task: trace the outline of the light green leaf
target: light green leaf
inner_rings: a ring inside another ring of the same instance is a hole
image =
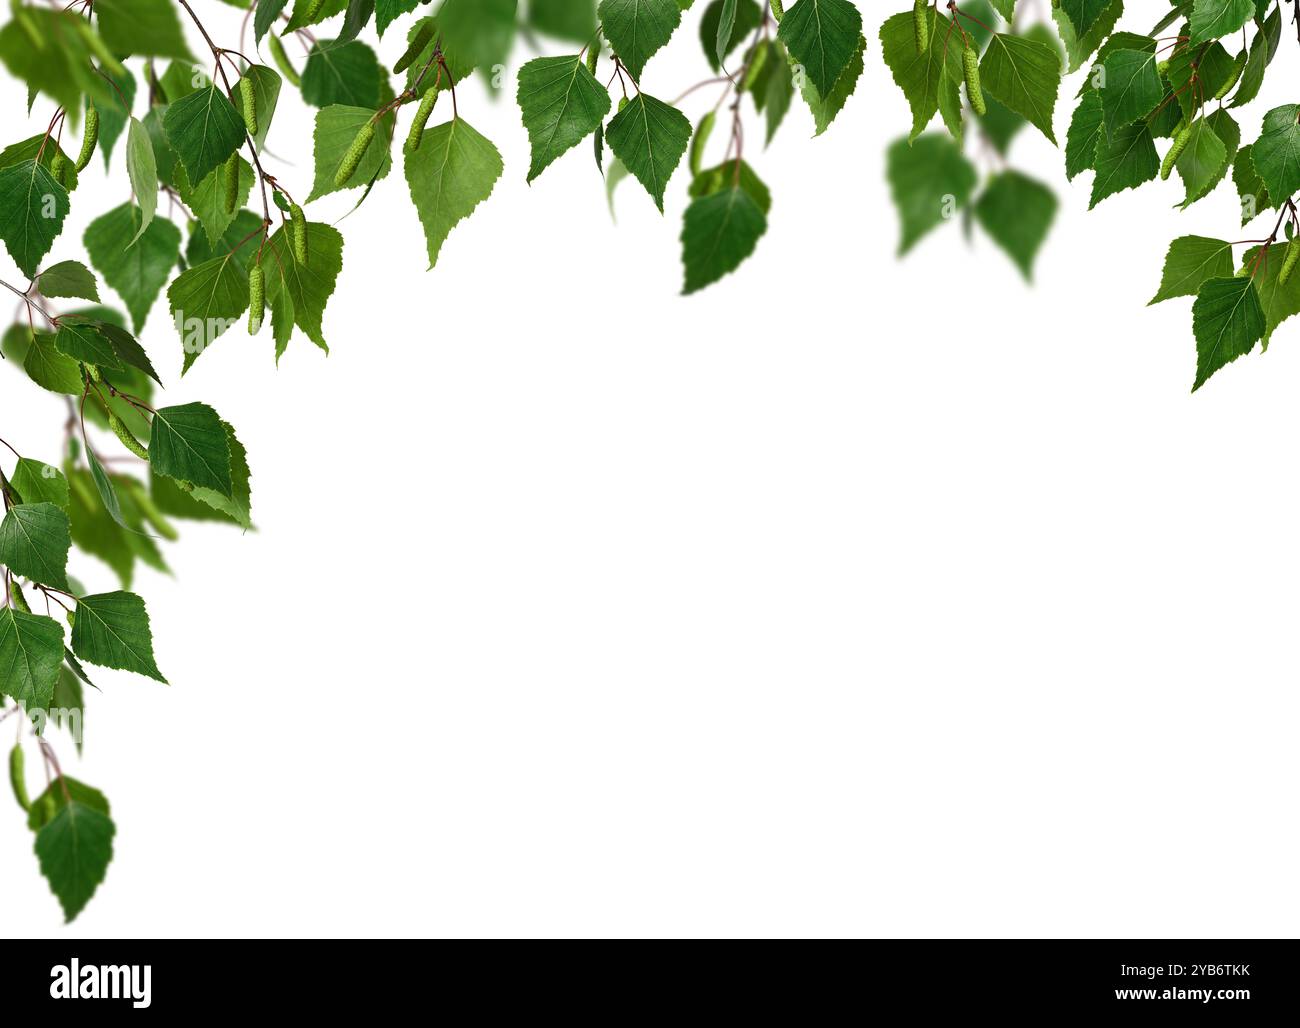
[[[343,186],[337,186],[334,179],[358,132],[374,117],[375,111],[367,108],[332,105],[317,112],[314,133],[315,179],[309,202],[341,189],[359,188],[386,177],[391,169],[391,154],[392,118],[386,118],[378,125],[357,169]]]
[[[946,220],[953,218],[970,199],[978,179],[977,171],[953,140],[937,132],[920,135],[910,145],[906,138],[898,140],[889,147],[886,158],[887,176],[902,226],[898,252],[905,255],[922,237]]]
[[[945,46],[945,40],[950,40],[955,32],[948,18],[936,15],[933,9],[926,9],[930,24],[927,50],[918,54],[916,48],[913,13],[909,11],[890,17],[881,27],[880,34],[883,55],[895,81],[905,96],[913,115],[911,139],[916,140],[940,109],[940,98],[943,93],[945,110],[960,109],[959,85],[963,80],[961,49],[955,46]]]
[[[1252,147],[1252,161],[1275,203],[1292,196],[1300,187],[1300,105],[1286,105],[1269,111],[1264,120],[1262,134]]]
[[[1166,255],[1160,287],[1148,306],[1173,298],[1197,294],[1202,284],[1212,278],[1230,278],[1234,270],[1231,244],[1223,240],[1193,235],[1173,239]]]
[[[168,290],[171,311],[184,351],[183,371],[187,371],[201,354],[236,323],[249,306],[250,297],[247,273],[231,253],[191,268],[177,277]]]
[[[69,505],[69,486],[62,472],[53,466],[28,458],[20,458],[11,477],[11,483],[21,496],[24,503],[33,504],[50,503],[66,511]]]
[[[424,229],[431,269],[437,263],[442,246],[452,230],[490,196],[503,170],[503,161],[495,146],[462,119],[458,118],[427,131],[419,148],[405,157],[405,172],[411,196]]]
[[[344,243],[342,235],[330,226],[309,221],[307,228],[309,245],[307,262],[299,262],[294,247],[290,244],[287,228],[281,228],[269,239],[262,263],[266,278],[267,300],[273,311],[273,326],[276,330],[277,356],[283,353],[293,326],[297,324],[314,344],[328,352],[328,347],[323,331],[323,316],[342,268]]]
[[[131,316],[134,329],[138,332],[143,329],[149,311],[178,261],[181,241],[180,230],[171,222],[162,218],[153,220],[142,234],[137,234],[143,215],[133,204],[127,202],[93,221],[86,230],[84,242],[92,263],[104,278],[105,283],[119,294]]]

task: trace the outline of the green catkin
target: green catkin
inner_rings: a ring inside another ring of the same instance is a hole
[[[400,74],[407,70],[424,51],[433,36],[433,29],[431,25],[426,24],[417,34],[393,69],[394,74]]]
[[[254,264],[249,273],[250,307],[250,314],[248,331],[250,335],[257,335],[263,326],[265,307],[265,278],[264,271],[260,264]]]
[[[589,72],[594,76],[597,70],[600,53],[600,48],[598,42],[589,46],[586,65]]]
[[[291,232],[295,259],[299,263],[306,263],[309,257],[307,225],[304,212],[299,204],[292,204],[290,208]]]
[[[785,13],[782,0],[770,0],[770,6],[773,17],[776,23],[779,24],[783,18]]]
[[[78,174],[88,166],[97,146],[99,134],[100,120],[97,108],[92,104],[87,109],[81,152],[78,157],[75,167]]]
[[[9,774],[11,786],[16,800],[23,811],[30,811],[31,805],[26,786],[25,773],[25,760],[23,751],[20,745],[15,745],[11,751],[9,762]]]
[[[108,414],[109,427],[130,453],[143,460],[149,460],[149,454],[147,449],[134,435],[115,413],[110,410]]]
[[[67,184],[67,174],[71,165],[68,159],[61,149],[56,149],[50,163],[50,172],[55,181],[66,188]]]
[[[1189,125],[1176,135],[1174,142],[1165,156],[1161,169],[1161,180],[1168,180],[1178,159],[1186,148],[1191,138],[1191,126]]]
[[[978,55],[972,47],[967,46],[963,52],[963,62],[968,99],[976,114],[982,117],[988,112],[981,85]]]
[[[1300,258],[1300,243],[1292,241],[1287,245],[1287,252],[1280,272],[1278,281],[1280,285],[1285,286],[1289,281]]]
[[[1214,100],[1222,100],[1228,95],[1240,80],[1246,64],[1247,56],[1246,51],[1242,51],[1235,60],[1230,75],[1214,96]]]
[[[233,213],[238,210],[239,204],[240,172],[240,159],[237,152],[232,154],[227,161],[224,169],[225,195],[225,208],[227,213]]]
[[[914,31],[917,53],[925,53],[929,46],[929,0],[914,0]]]
[[[375,126],[373,120],[366,122],[357,133],[336,172],[334,182],[335,188],[344,188],[356,172],[375,135]]]
[[[11,597],[15,606],[24,613],[32,614],[31,609],[20,586],[17,581],[11,581]]]
[[[269,46],[273,58],[277,66],[286,79],[296,88],[301,87],[301,77],[291,63],[281,41],[280,37],[274,34],[268,34]]]
[[[239,89],[241,96],[244,120],[247,131],[250,136],[255,136],[258,131],[258,126],[255,87],[250,76],[246,75],[240,80]]]
[[[425,129],[437,102],[438,92],[430,89],[422,98],[418,107],[405,145],[406,153],[414,153],[420,147]]]
[[[310,0],[306,8],[302,24],[309,25],[317,18],[325,4],[325,0]]]

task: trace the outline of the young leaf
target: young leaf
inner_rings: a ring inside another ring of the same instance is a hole
[[[929,20],[928,44],[924,52],[917,54],[912,11],[891,16],[881,27],[880,34],[883,56],[896,83],[903,92],[913,116],[910,140],[916,140],[942,106],[947,110],[960,110],[959,85],[963,79],[961,47],[944,45],[955,30],[948,19],[927,8],[926,16]]]
[[[405,155],[405,172],[411,196],[425,232],[431,269],[436,264],[443,244],[452,230],[490,196],[503,170],[502,158],[495,146],[462,119],[457,118],[427,131],[418,149]]]
[[[664,209],[663,199],[668,181],[684,155],[689,144],[692,130],[689,120],[678,109],[640,92],[609,124],[606,133],[611,150],[650,193],[661,213]]]
[[[79,658],[98,666],[134,672],[167,684],[155,663],[150,625],[144,601],[133,593],[119,591],[83,597],[78,601],[72,636],[72,649]]]
[[[322,350],[329,351],[323,330],[323,316],[342,268],[344,243],[342,235],[333,227],[313,222],[303,225],[308,242],[306,261],[300,260],[286,228],[281,228],[269,239],[263,267],[266,275],[266,300],[272,308],[278,357],[283,353],[295,324]]]

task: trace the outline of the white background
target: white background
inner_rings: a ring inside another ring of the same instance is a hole
[[[181,349],[160,302],[143,336],[176,402],[206,399],[236,426],[253,459],[256,534],[192,525],[169,554],[176,577],[141,576],[170,687],[100,671],[82,761],[58,738],[70,771],[108,792],[119,828],[110,876],[79,921],[63,929],[17,809],[0,818],[4,929],[10,935],[556,935],[1177,936],[1294,935],[1300,903],[1295,867],[1297,538],[1297,324],[1189,397],[1195,364],[1188,301],[1148,308],[1168,239],[1187,233],[1242,235],[1231,185],[1181,215],[1177,182],[1122,195],[1087,214],[1087,179],[1065,189],[1058,150],[1026,131],[1015,160],[1062,190],[1062,211],[1032,289],[994,247],[947,226],[900,266],[882,153],[907,124],[906,106],[879,61],[872,2],[867,78],[831,133],[813,142],[809,116],[797,107],[771,152],[751,155],[775,193],[770,230],[744,271],[698,297],[678,298],[682,174],[663,220],[635,182],[623,185],[614,227],[586,144],[526,187],[527,142],[514,105],[467,86],[461,113],[502,148],[508,171],[490,202],[453,234],[434,273],[398,173],[346,224],[345,272],[326,318],[330,358],[298,339],[277,371],[269,339],[231,331],[179,382]],[[0,434],[31,456],[57,458],[62,405],[9,372],[0,378]],[[646,90],[670,100],[703,69],[694,16],[644,76]],[[309,115],[289,101],[276,118],[277,172],[304,194],[311,176]],[[123,197],[120,151],[112,184],[88,172],[54,257],[76,257],[86,223]],[[202,2],[216,37],[233,44],[238,13]],[[108,570],[81,556],[73,570],[92,588],[113,588]],[[32,133],[50,114],[42,101],[27,128],[9,121],[6,139]],[[349,203],[333,196],[313,216],[334,221]],[[685,104],[694,119],[712,102],[707,90]],[[1251,140],[1264,102],[1242,119]],[[7,82],[5,111],[23,102]]]

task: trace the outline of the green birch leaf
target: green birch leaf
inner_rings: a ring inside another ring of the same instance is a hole
[[[151,139],[146,129],[134,117],[129,122],[126,149],[126,161],[128,174],[141,216],[141,222],[130,244],[135,243],[152,222],[156,211],[158,190],[158,171]]]
[[[1160,287],[1148,306],[1176,297],[1197,295],[1203,283],[1210,279],[1232,277],[1234,269],[1231,244],[1223,240],[1193,235],[1173,239],[1166,256]]]
[[[103,277],[105,283],[119,294],[131,316],[134,329],[137,333],[143,329],[148,313],[177,263],[180,253],[181,233],[173,223],[164,219],[154,219],[141,234],[139,227],[144,215],[132,204],[127,202],[93,221],[86,230],[84,242],[93,266]]]
[[[887,176],[901,225],[898,253],[903,256],[923,237],[945,221],[950,220],[966,205],[974,191],[978,178],[977,171],[952,139],[939,133],[926,133],[910,143],[906,138],[898,140],[889,147],[886,158]]]
[[[47,298],[79,298],[99,302],[97,283],[93,273],[83,264],[77,261],[68,260],[48,267],[39,274],[38,287],[41,294]]]
[[[265,273],[267,302],[272,309],[278,357],[283,354],[295,323],[319,349],[329,352],[323,329],[324,313],[342,268],[344,239],[332,226],[308,222],[308,253],[306,262],[299,261],[286,226],[278,230],[268,240],[262,264]]]
[[[1125,190],[1134,188],[1157,177],[1160,166],[1160,160],[1149,129],[1143,122],[1121,128],[1110,141],[1101,140],[1097,152],[1096,171],[1089,208],[1093,208],[1104,199]]]
[[[109,816],[73,800],[65,805],[36,835],[35,850],[41,870],[63,910],[67,921],[71,922],[84,908],[103,881],[113,854],[112,845],[115,828]]]
[[[1255,169],[1276,203],[1300,191],[1300,122],[1300,105],[1286,105],[1269,111],[1264,120],[1262,134],[1252,147],[1252,159]]]
[[[133,593],[118,591],[79,598],[72,634],[72,650],[79,658],[97,666],[133,672],[167,684],[155,662],[150,624],[144,601]]]
[[[607,125],[606,137],[612,151],[649,192],[661,213],[664,209],[663,200],[668,181],[687,150],[692,132],[691,123],[679,110],[641,92]]]
[[[1014,170],[1008,170],[994,175],[976,202],[974,209],[976,219],[995,242],[1006,252],[1028,281],[1032,281],[1033,263],[1050,230],[1058,205],[1055,195],[1045,185]]]
[[[15,574],[57,589],[67,590],[66,565],[71,542],[69,517],[63,509],[50,502],[30,502],[10,507],[0,525],[0,562]]]
[[[1250,222],[1261,212],[1269,209],[1272,205],[1266,186],[1254,168],[1252,154],[1254,145],[1246,145],[1239,150],[1233,164],[1233,179],[1238,191],[1242,217],[1241,222],[1243,226]]]
[[[1066,165],[1067,179],[1071,180],[1083,171],[1093,169],[1096,165],[1098,149],[1105,137],[1103,131],[1104,115],[1100,93],[1094,90],[1085,94],[1076,108],[1067,134],[1066,153]]]
[[[1229,160],[1225,145],[1214,132],[1206,118],[1198,118],[1191,127],[1190,139],[1179,156],[1175,166],[1186,188],[1186,198],[1182,206],[1186,207],[1210,188],[1218,179]]]
[[[375,115],[374,109],[332,105],[317,112],[314,134],[315,178],[309,202],[339,190],[364,187],[387,176],[391,168],[392,118],[387,118],[378,125],[357,169],[342,187],[335,185],[336,175],[356,136]]]
[[[682,238],[685,278],[683,293],[690,294],[716,282],[734,270],[753,253],[767,226],[765,214],[746,191],[737,184],[693,201],[685,212]]]
[[[229,499],[233,494],[230,445],[225,427],[216,412],[205,403],[191,403],[159,409],[154,415],[148,447],[151,466],[157,473],[198,486],[212,489]]]
[[[1084,36],[1095,26],[1115,0],[1060,0],[1059,7],[1061,11],[1070,21],[1077,35]]]
[[[232,427],[227,423],[221,422],[226,434],[231,457],[232,491],[231,496],[226,496],[216,490],[196,485],[188,495],[198,501],[225,515],[246,530],[251,529],[251,480],[246,451],[236,436]]]
[[[59,623],[49,617],[29,614],[10,607],[0,608],[0,691],[30,709],[47,707],[53,694],[63,656],[64,636]]]
[[[884,59],[894,79],[906,98],[913,116],[910,138],[915,141],[940,109],[940,98],[943,93],[945,110],[960,108],[959,84],[963,81],[964,74],[960,47],[945,45],[945,39],[951,39],[955,31],[949,19],[935,14],[934,9],[927,9],[926,16],[929,20],[928,45],[924,52],[917,54],[914,30],[914,17],[911,11],[892,16],[880,28],[880,37]]]
[[[1256,0],[1194,0],[1190,16],[1191,44],[1196,45],[1228,35],[1239,30],[1254,17],[1256,10]]]
[[[180,160],[191,183],[200,183],[237,151],[246,138],[243,117],[222,91],[214,84],[184,96],[170,105],[163,117],[163,125],[168,141]]]
[[[501,155],[493,144],[462,119],[457,118],[427,131],[418,149],[405,155],[405,172],[411,197],[425,232],[430,268],[436,265],[442,247],[452,230],[490,196],[504,168]]]
[[[185,270],[167,289],[174,324],[180,337],[184,353],[183,372],[188,370],[193,364],[217,339],[234,325],[248,308],[250,301],[249,285],[246,271],[231,253]]]
[[[335,104],[376,109],[380,101],[381,69],[377,57],[372,49],[363,43],[356,41],[335,45],[333,40],[322,40],[314,46],[303,69],[301,91],[304,100],[310,105],[322,108]]]
[[[1052,121],[1062,74],[1060,55],[1051,47],[1036,40],[1000,33],[992,37],[980,63],[982,85],[993,97],[1040,129],[1054,145],[1056,140]]]
[[[1266,320],[1255,286],[1249,276],[1210,279],[1202,284],[1193,307],[1193,330],[1197,346],[1197,369],[1193,392],[1199,389],[1217,371],[1235,359],[1250,352],[1266,331]]]
[[[639,81],[646,64],[652,56],[668,43],[681,21],[681,8],[676,0],[602,0],[599,6],[599,15],[604,35],[635,81]],[[731,7],[731,24],[728,28],[728,42],[735,22],[736,0],[729,0]]]
[[[600,127],[612,107],[608,92],[595,78],[578,56],[534,59],[520,70],[517,99],[530,142],[532,155],[528,181],[532,182],[555,160]]]
[[[66,356],[74,360],[112,370],[123,370],[124,367],[118,359],[109,340],[100,333],[97,323],[80,317],[66,316],[61,318],[55,340],[56,348]]]
[[[195,187],[191,184],[183,167],[177,168],[176,187],[184,203],[198,220],[210,243],[215,247],[223,241],[226,232],[238,216],[243,205],[247,203],[255,184],[255,173],[250,163],[239,156],[234,162],[239,178],[233,210],[229,204],[227,194],[229,165],[222,165]]]
[[[30,378],[43,388],[56,393],[79,396],[83,392],[84,385],[79,364],[58,351],[55,342],[55,335],[47,333],[36,333],[31,338],[30,345],[23,359],[23,367]]]
[[[69,508],[69,487],[66,479],[58,469],[40,461],[29,458],[20,458],[11,477],[11,483],[21,496],[24,502],[29,504],[50,503],[65,511]]]
[[[15,263],[30,279],[36,272],[40,263],[49,252],[62,227],[70,208],[68,193],[54,178],[45,166],[33,159],[0,170],[0,235]]]
[[[1255,268],[1254,282],[1265,317],[1265,328],[1262,348],[1267,349],[1273,333],[1282,322],[1300,313],[1300,275],[1292,274],[1286,284],[1281,283],[1280,276],[1288,253],[1293,246],[1300,246],[1300,240],[1288,242],[1276,243],[1271,246],[1265,259],[1259,259],[1259,247],[1252,248],[1244,255],[1243,264],[1246,269]]]
[[[188,61],[193,60],[185,39],[175,4],[168,0],[95,0],[94,9],[103,41],[115,54],[172,58]]]
[[[1109,53],[1104,62],[1104,86],[1099,91],[1108,135],[1113,135],[1117,128],[1136,122],[1154,110],[1165,94],[1165,86],[1156,69],[1158,56],[1152,51],[1122,49]]]
[[[779,26],[778,36],[795,61],[802,67],[820,95],[828,95],[857,50],[859,37],[862,33],[862,15],[849,0],[798,0],[786,13]]]
[[[830,93],[824,96],[819,93],[810,77],[804,76],[801,92],[814,117],[815,136],[822,135],[838,115],[855,90],[864,70],[865,36],[859,36],[857,51],[843,71]],[[956,125],[955,135],[960,133],[961,118],[960,103],[956,103],[952,109],[945,108],[943,101],[950,96],[955,97],[957,91],[941,88],[939,96],[944,112],[945,121]]]
[[[282,86],[282,80],[279,74],[270,68],[256,64],[248,67],[242,77],[252,83],[254,93],[257,118],[257,132],[252,135],[256,149],[260,152],[264,146],[278,105],[278,101]]]

